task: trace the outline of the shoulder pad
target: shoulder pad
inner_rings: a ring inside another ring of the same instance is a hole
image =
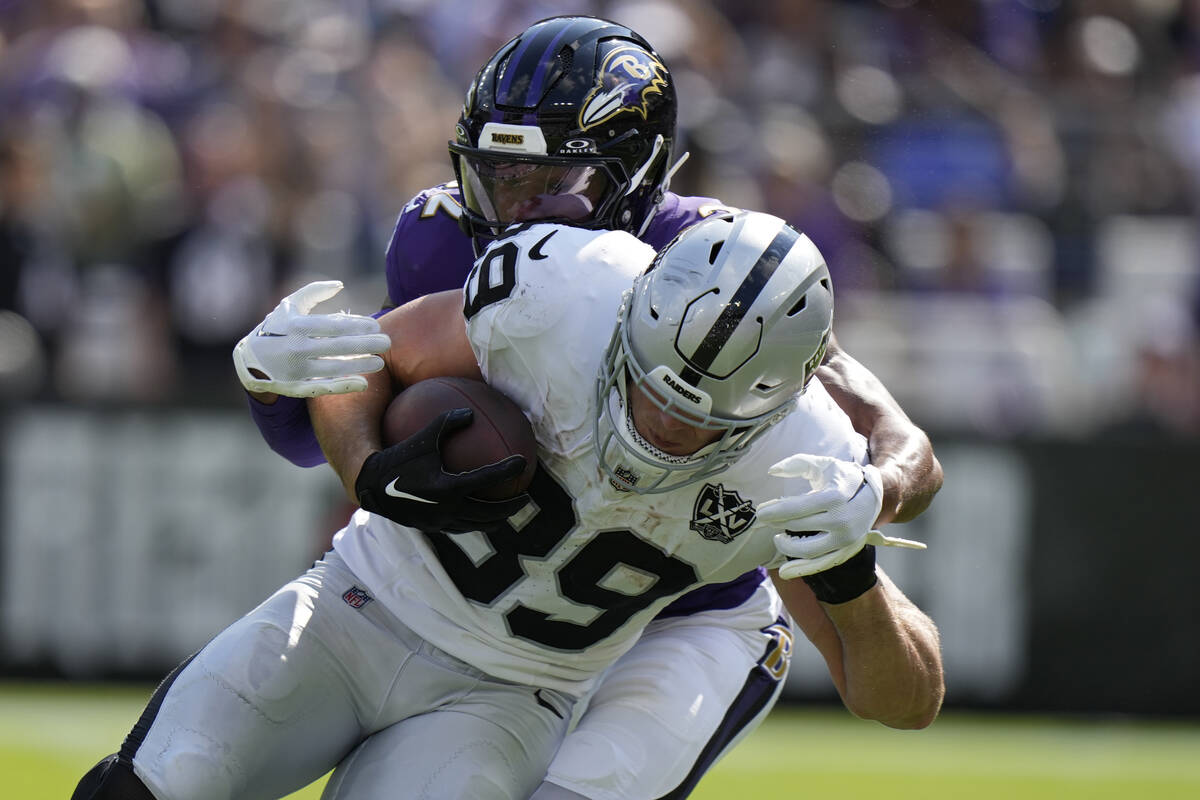
[[[585,314],[589,305],[615,294],[617,298],[652,260],[655,251],[625,232],[590,230],[555,224],[535,224],[513,229],[492,243],[477,261],[465,287],[465,314],[472,322],[477,314],[493,317],[492,325],[502,325],[506,338],[510,340],[535,336],[554,327],[565,314]]]

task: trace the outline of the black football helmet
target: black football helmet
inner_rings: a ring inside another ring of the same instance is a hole
[[[551,219],[583,227],[626,230],[640,235],[668,186],[676,121],[676,99],[673,81],[665,64],[640,34],[607,20],[582,16],[564,16],[538,21],[498,50],[477,75],[469,89],[454,140],[448,144],[464,202],[463,225],[475,239],[492,237],[514,222]]]

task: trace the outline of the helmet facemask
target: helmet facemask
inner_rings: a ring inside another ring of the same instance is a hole
[[[659,255],[626,296],[597,380],[594,441],[601,468],[616,487],[638,493],[664,492],[717,475],[739,458],[765,431],[792,411],[820,363],[832,328],[832,296],[827,267],[811,242],[779,219],[765,214],[744,213],[707,219],[681,233]],[[716,440],[687,456],[669,455],[646,440],[631,417],[631,392],[641,392],[660,411],[688,425],[718,434]]]
[[[512,223],[535,221],[565,222],[576,226],[642,233],[667,188],[675,122],[675,91],[668,69],[641,36],[623,26],[593,17],[557,17],[535,23],[498,51],[476,77],[468,93],[450,152],[464,200],[463,226],[473,238],[493,238]]]
[[[711,400],[702,391],[688,387],[667,365],[661,365],[648,372],[632,357],[627,324],[629,302],[622,307],[621,317],[605,356],[597,383],[593,436],[600,466],[616,488],[639,494],[663,493],[714,476],[726,470],[767,429],[785,416],[795,406],[795,398],[756,418],[735,420],[710,414]],[[639,391],[659,410],[690,426],[715,432],[719,437],[690,455],[675,456],[658,449],[639,432],[632,413],[631,392]]]
[[[465,212],[473,228],[494,236],[512,224],[532,221],[563,222],[579,227],[606,228],[620,200],[621,192],[628,182],[621,160],[614,158],[571,156],[551,156],[536,152],[519,152],[507,148],[481,149],[450,143],[451,157],[462,194]],[[530,133],[538,133],[540,129],[523,126],[503,126],[508,132],[502,135],[509,138],[531,138]],[[494,125],[489,123],[484,132],[495,134]]]

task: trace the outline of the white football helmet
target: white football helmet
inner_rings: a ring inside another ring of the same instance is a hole
[[[594,440],[601,466],[616,487],[642,494],[664,492],[714,475],[728,468],[762,432],[790,412],[823,358],[832,326],[833,294],[826,262],[810,240],[779,218],[764,213],[742,212],[710,217],[681,232],[657,257],[626,295],[597,382]],[[638,433],[630,414],[629,392],[635,387],[648,387],[647,397],[665,412],[689,424],[720,432],[719,438],[690,456],[672,456],[658,449]]]

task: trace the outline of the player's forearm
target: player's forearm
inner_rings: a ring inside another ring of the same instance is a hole
[[[883,481],[883,504],[876,524],[910,521],[924,511],[942,486],[943,474],[927,435],[913,423],[883,384],[867,369],[831,342],[828,355],[817,374],[829,394],[847,414],[856,430],[868,439],[871,461],[880,471]]]
[[[871,463],[880,470],[883,487],[883,500],[880,514],[876,521],[877,526],[891,522],[900,523],[912,520],[928,508],[943,482],[942,468],[935,456],[927,435],[905,418],[889,414],[880,417],[868,439]]]
[[[281,396],[277,394],[269,392],[262,392],[246,390],[248,395],[255,401],[264,406],[270,406],[275,404]]]
[[[367,388],[361,392],[316,397],[308,400],[308,407],[317,439],[328,462],[338,476],[350,497],[357,502],[355,483],[364,462],[371,453],[382,449],[381,422],[384,410],[394,393],[390,376],[386,370],[367,377]]]
[[[844,701],[846,694],[846,685],[842,646],[837,630],[808,585],[801,579],[785,580],[779,578],[777,571],[771,570],[770,574],[778,592],[794,622],[814,646],[825,662],[831,678],[839,695]]]
[[[893,728],[914,729],[926,727],[937,717],[944,695],[944,681],[938,632],[932,621],[905,597],[881,570],[878,585],[855,600],[840,604],[822,606],[836,631],[841,644],[842,682],[839,686],[847,709],[861,718],[875,720]]]
[[[252,396],[247,402],[252,418],[264,440],[273,451],[297,466],[312,467],[326,462],[315,436],[304,399],[277,396],[277,402],[266,406],[253,399],[254,393],[247,393]]]

